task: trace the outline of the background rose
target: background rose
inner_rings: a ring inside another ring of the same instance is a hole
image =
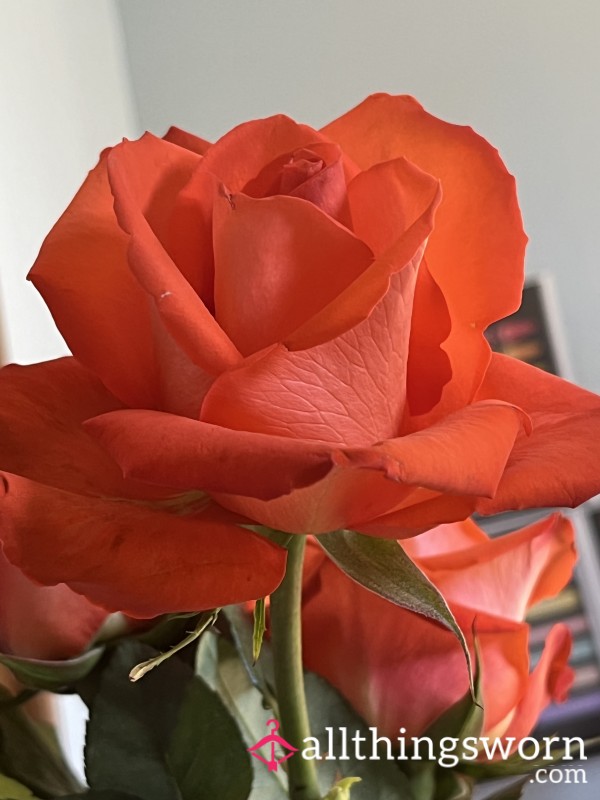
[[[94,605],[64,585],[50,586],[40,586],[33,583],[17,568],[10,564],[4,555],[0,553],[0,654],[34,659],[57,660],[70,658],[78,655],[86,649],[102,625],[107,615],[104,610]]]
[[[284,553],[237,526],[247,519],[292,532],[321,532],[345,526],[378,536],[405,537],[468,514],[523,505],[578,503],[599,489],[594,441],[600,406],[599,398],[509,359],[492,358],[482,333],[487,324],[515,309],[520,299],[524,240],[513,182],[493,149],[472,130],[437,121],[410,98],[377,95],[320,132],[281,117],[242,124],[213,145],[175,129],[163,140],[149,135],[107,150],[45,242],[31,275],[76,358],[3,372],[6,493],[1,508],[5,553],[30,576],[46,583],[62,581],[101,605],[141,616],[231,602],[270,592],[282,577]]]
[[[472,521],[441,526],[405,543],[407,551],[445,596],[472,648],[474,627],[480,650],[483,681],[484,735],[523,737],[530,733],[544,707],[552,700],[564,700],[574,675],[567,665],[572,639],[567,627],[559,623],[549,632],[541,659],[530,674],[528,649],[529,627],[523,621],[530,606],[557,593],[570,580],[575,559],[572,524],[558,514],[515,533],[491,540]],[[422,734],[435,720],[468,692],[468,678],[463,653],[453,634],[418,615],[397,607],[353,582],[331,562],[315,544],[309,548],[305,571],[303,616],[305,665],[333,683],[367,721],[389,737],[397,737],[399,727],[407,728],[407,736]]]

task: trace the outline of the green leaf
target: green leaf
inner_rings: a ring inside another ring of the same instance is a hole
[[[0,800],[35,800],[35,799],[31,791],[24,785],[4,775],[0,774]]]
[[[100,660],[104,651],[103,647],[97,647],[76,658],[60,661],[38,660],[0,654],[0,662],[9,668],[21,683],[26,686],[49,691],[56,691],[72,686],[91,672]]]
[[[410,773],[410,785],[416,800],[471,800],[474,782],[475,781],[451,769],[439,767],[437,763],[433,761],[426,762],[412,761],[408,766]]]
[[[266,609],[265,598],[261,598],[256,601],[253,614],[254,625],[253,630],[253,663],[255,664],[259,658],[266,629]]]
[[[187,686],[193,675],[192,670],[178,658],[169,659],[160,670],[149,674],[144,680],[133,685],[128,678],[129,672],[135,664],[155,656],[157,652],[136,640],[125,640],[116,647],[107,666],[101,675],[99,689],[93,701],[87,731],[85,752],[87,780],[92,789],[118,791],[151,800],[182,800],[176,781],[167,766],[166,756],[171,736],[176,726],[180,706]]]
[[[0,713],[0,771],[6,776],[24,785],[33,793],[43,799],[78,791],[81,787],[64,762],[54,743],[55,739],[51,734],[49,726],[35,723],[26,715],[21,707],[6,705],[11,696],[8,692],[0,688],[0,698],[5,704]]]
[[[529,778],[525,778],[509,785],[491,795],[488,795],[484,800],[520,800],[523,796],[524,791],[529,782]]]
[[[468,667],[471,690],[474,696],[473,677],[470,653],[464,636],[445,600],[439,591],[409,557],[396,541],[371,537],[347,530],[343,530],[314,537],[335,564],[356,582],[380,596],[401,607],[422,615],[448,629],[456,636],[462,647]]]
[[[248,800],[252,785],[252,772],[251,759],[239,730],[217,693],[213,692],[200,677],[195,677],[191,683],[185,696],[180,717],[172,739],[168,757],[168,762],[181,793],[182,800],[212,800],[225,797],[229,800]]]
[[[434,800],[436,788],[436,780],[437,764],[431,761],[427,762],[413,761],[407,765],[407,770],[410,775],[410,786],[415,800]]]
[[[220,797],[235,800],[247,800],[252,781],[250,758],[240,733],[222,701],[201,678],[194,678],[193,670],[177,656],[168,659],[159,670],[150,673],[140,682],[132,684],[127,675],[137,662],[155,660],[157,652],[136,640],[125,640],[118,645],[101,677],[99,689],[92,704],[86,743],[86,772],[89,784],[96,793],[111,791],[149,800],[206,800]],[[216,639],[211,634],[202,639]]]

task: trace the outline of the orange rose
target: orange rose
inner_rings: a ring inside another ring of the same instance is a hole
[[[557,623],[548,635],[541,659],[530,674],[528,650],[529,627],[523,621],[529,607],[561,590],[571,577],[575,558],[572,525],[563,517],[556,515],[512,534],[491,540],[471,521],[441,526],[405,544],[405,549],[444,595],[471,646],[475,627],[481,657],[485,736],[523,738],[532,730],[543,708],[552,700],[564,700],[574,675],[567,665],[572,639],[567,627]],[[452,633],[418,615],[397,607],[353,582],[331,562],[316,545],[308,549],[303,614],[305,665],[330,681],[368,722],[389,737],[397,737],[400,726],[407,729],[406,737],[423,734],[430,724],[468,692],[468,679],[463,652]]]
[[[394,538],[413,535],[440,523],[464,518],[475,508],[487,512],[515,506],[579,503],[600,489],[594,433],[600,424],[600,398],[509,359],[492,356],[482,333],[488,324],[514,310],[520,301],[524,239],[513,181],[493,148],[471,130],[435,120],[410,98],[378,95],[319,132],[280,116],[241,125],[213,145],[174,129],[163,140],[149,135],[107,150],[45,242],[32,274],[75,358],[4,371],[0,388],[4,396],[2,462],[7,492],[0,505],[5,553],[28,575],[43,583],[64,582],[96,603],[140,616],[231,602],[269,593],[282,577],[284,553],[237,526],[249,520],[291,532],[321,532],[343,527]]]

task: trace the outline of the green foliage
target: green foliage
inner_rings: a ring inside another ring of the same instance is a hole
[[[93,791],[119,792],[148,800],[200,800],[217,797],[229,800],[247,800],[251,779],[249,758],[238,730],[220,700],[199,677],[194,677],[192,668],[175,656],[133,685],[127,677],[134,664],[156,657],[156,651],[137,641],[129,640],[121,643],[115,650],[101,677],[98,691],[92,704],[86,743],[86,775]]]
[[[229,800],[245,800],[249,797],[252,784],[252,765],[239,729],[217,693],[213,692],[199,676],[192,680],[187,690],[179,720],[170,744],[168,759],[169,766],[175,778],[183,800],[213,800],[220,797]]]

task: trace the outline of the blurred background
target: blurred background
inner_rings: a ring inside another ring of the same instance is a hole
[[[266,0],[51,0],[0,0],[0,301],[3,359],[27,363],[62,355],[67,351],[36,291],[24,280],[43,238],[106,146],[149,130],[161,136],[172,123],[213,140],[240,121],[281,111],[318,128],[376,91],[413,94],[436,116],[473,127],[497,146],[510,171],[516,176],[526,229],[530,237],[526,270],[531,278],[542,277],[549,321],[562,364],[561,371],[583,386],[600,393],[600,238],[600,156],[598,146],[600,127],[600,6],[596,0],[421,0],[417,3],[403,0],[305,0],[301,2]],[[75,751],[81,736],[81,722],[69,726]],[[586,787],[573,787],[572,797],[587,798]],[[564,786],[555,796],[570,798]]]

